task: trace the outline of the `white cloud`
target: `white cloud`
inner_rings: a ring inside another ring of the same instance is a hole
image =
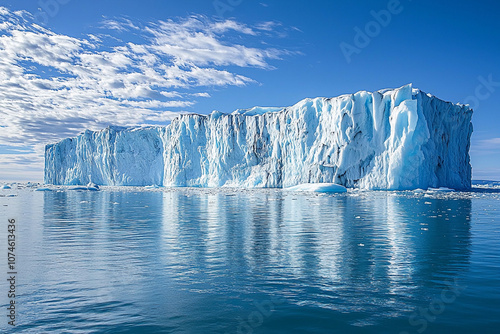
[[[196,98],[210,98],[209,92],[196,93],[201,87],[243,86],[256,81],[248,77],[233,72],[235,67],[253,67],[263,69],[271,69],[270,61],[288,53],[279,49],[244,46],[245,38],[258,36],[261,28],[273,25],[269,23],[253,28],[232,20],[214,22],[202,16],[192,16],[185,19],[170,20],[140,24],[127,19],[114,20],[107,18],[102,24],[104,34],[87,34],[85,38],[78,38],[56,33],[34,24],[33,16],[26,12],[12,12],[0,6],[0,139],[0,143],[7,145],[35,147],[39,157],[45,143],[57,141],[64,137],[73,136],[85,129],[98,129],[111,124],[127,126],[169,121],[185,108],[190,107],[196,103]],[[134,35],[134,43],[126,39]]]
[[[208,98],[211,97],[209,93],[205,92],[200,92],[202,93],[196,93],[192,95],[195,96],[200,97],[204,97]]]
[[[118,21],[111,19],[106,19],[102,22],[101,23],[101,27],[105,29],[116,30],[121,32],[126,31],[137,29],[139,29],[139,27],[134,24],[130,19],[123,18],[119,21]]]
[[[471,153],[478,154],[489,154],[497,152],[497,153],[500,152],[500,138],[488,138],[490,139],[485,139],[474,141],[472,142],[471,149]]]
[[[492,147],[495,148],[500,149],[500,138],[489,138],[491,139],[482,140],[480,141],[481,145],[488,147]]]
[[[271,31],[275,29],[276,27],[280,25],[279,23],[272,21],[266,21],[268,22],[263,22],[259,24],[256,25],[256,29],[267,31]]]
[[[473,168],[472,172],[472,176],[473,180],[487,180],[500,181],[500,168],[487,168],[479,169]]]
[[[257,33],[255,32],[250,28],[245,25],[236,22],[231,20],[227,20],[222,22],[217,22],[211,25],[211,30],[215,33],[223,33],[227,31],[232,30],[242,33],[250,35],[257,35]],[[198,18],[194,18],[195,20]]]
[[[31,181],[35,181],[39,182],[43,180],[44,155],[42,154],[43,150],[43,145],[36,145],[34,149],[26,152],[21,151],[17,152],[15,150],[8,154],[0,154],[0,182],[5,181],[15,181],[20,182]]]
[[[257,35],[257,31],[231,20],[214,23],[210,23],[204,17],[194,16],[180,23],[172,20],[161,21],[144,29],[154,37],[154,43],[151,47],[155,52],[173,58],[174,64],[180,65],[191,64],[199,66],[224,66],[233,65],[244,67],[271,68],[267,61],[269,59],[278,59],[285,52],[275,49],[266,49],[252,48],[237,44],[228,44],[223,42],[219,35],[230,30],[249,35]]]

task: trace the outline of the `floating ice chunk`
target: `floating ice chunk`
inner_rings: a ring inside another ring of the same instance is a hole
[[[98,187],[90,186],[77,186],[75,187],[71,187],[67,190],[82,191],[99,191],[99,189]]]
[[[347,192],[347,189],[343,186],[331,183],[310,183],[306,184],[302,184],[287,188],[286,189],[286,190],[291,191],[301,191],[311,192],[334,193],[342,193]]]
[[[38,188],[34,191],[41,191],[39,192],[49,191],[53,191],[53,189],[45,187],[40,187],[42,188]]]
[[[6,184],[4,185],[3,185],[1,189],[6,189],[4,190],[11,189],[11,186],[10,186]]]

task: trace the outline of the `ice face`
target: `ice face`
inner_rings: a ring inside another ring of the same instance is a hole
[[[100,131],[86,131],[75,138],[66,139],[56,144],[46,146],[45,171],[45,184],[85,185],[92,183],[103,185],[136,185],[143,186],[155,184],[161,186],[163,179],[164,159],[163,161],[164,129],[154,127],[129,129],[113,127]]]
[[[446,187],[457,189],[469,189],[471,184],[471,167],[469,161],[472,110],[467,106],[445,102],[407,85],[398,89],[358,93],[331,98],[304,99],[292,107],[280,108],[257,107],[225,114],[216,111],[209,115],[180,115],[169,126],[124,129],[111,127],[100,131],[87,131],[75,138],[46,146],[45,182],[51,184],[84,185],[90,182],[102,185],[145,185],[212,187],[288,187],[306,183],[333,183],[349,187],[397,190]]]

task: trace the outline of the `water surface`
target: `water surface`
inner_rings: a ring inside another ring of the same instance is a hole
[[[169,190],[141,190],[134,188],[109,188],[97,192],[69,191],[36,192],[30,189],[1,190],[0,217],[17,220],[18,324],[13,331],[2,314],[1,328],[16,333],[384,333],[498,333],[500,329],[500,213],[500,194],[487,192],[439,194],[400,192],[350,192],[346,194],[304,194],[273,190],[246,191],[189,189]],[[0,246],[6,247],[6,227],[0,230]],[[5,315],[8,298],[2,291],[0,301]],[[7,258],[1,256],[0,267],[6,277]]]

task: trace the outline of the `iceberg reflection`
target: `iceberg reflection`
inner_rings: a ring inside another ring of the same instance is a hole
[[[54,286],[67,297],[64,307],[89,308],[97,302],[110,307],[118,322],[141,319],[178,328],[192,324],[193,319],[227,319],[201,322],[196,329],[212,333],[215,325],[217,330],[233,326],[235,319],[252,306],[254,301],[276,296],[285,299],[287,307],[300,306],[305,313],[319,308],[339,314],[357,314],[357,325],[371,324],[378,319],[403,318],[429,295],[429,281],[436,288],[459,275],[469,267],[471,200],[465,197],[430,198],[406,193],[368,192],[329,195],[321,194],[300,194],[271,189],[247,191],[196,189],[167,190],[157,191],[43,192],[43,222],[36,230],[33,246],[37,251],[26,263],[49,290]],[[52,309],[64,301],[38,303],[36,296],[44,291],[25,291],[33,296],[33,301],[24,304],[38,309],[56,319],[60,314],[50,314]],[[138,309],[148,309],[148,315],[133,313]],[[96,314],[94,318],[104,320],[107,316]]]

